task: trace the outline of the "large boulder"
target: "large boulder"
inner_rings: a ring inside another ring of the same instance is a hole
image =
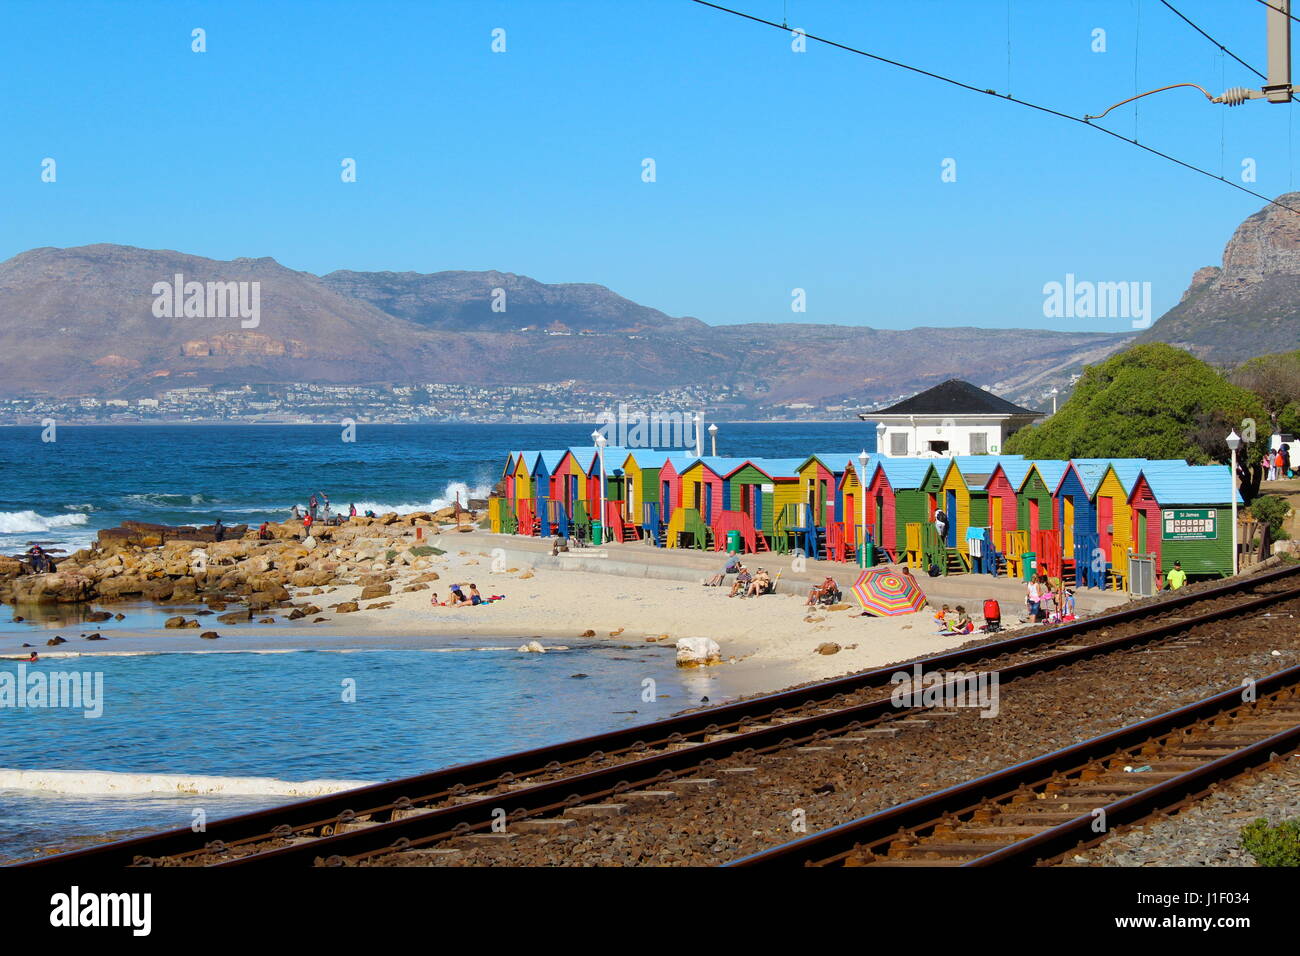
[[[391,593],[391,588],[390,584],[385,583],[366,586],[360,593],[359,600],[369,600],[390,595]]]
[[[679,638],[676,644],[677,657],[676,662],[678,667],[693,667],[719,663],[721,659],[721,649],[717,642],[710,638],[698,637]]]
[[[8,599],[14,603],[51,604],[56,603],[74,603],[87,601],[93,596],[94,583],[89,577],[73,572],[57,572],[48,574],[30,575],[13,579]]]

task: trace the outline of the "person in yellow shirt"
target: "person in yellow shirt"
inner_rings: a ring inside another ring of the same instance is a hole
[[[1176,561],[1172,569],[1168,572],[1166,583],[1169,590],[1178,590],[1186,584],[1187,577],[1185,572],[1181,568],[1181,563]]]

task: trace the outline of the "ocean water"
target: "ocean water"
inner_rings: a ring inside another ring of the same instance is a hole
[[[197,809],[213,819],[286,801],[238,778],[262,778],[266,781],[384,780],[666,717],[709,696],[713,683],[707,672],[677,670],[670,647],[581,647],[544,654],[520,654],[504,642],[475,638],[428,650],[303,651],[279,653],[185,653],[47,660],[26,669],[87,674],[103,683],[97,707],[4,707],[0,717],[0,861],[22,858],[40,847],[59,846],[89,834],[189,826]],[[106,771],[112,775],[99,792],[71,792],[78,787],[15,788],[13,770]],[[218,792],[199,795],[150,792],[138,777],[161,773],[217,776]],[[18,676],[18,663],[0,660],[0,671]]]
[[[516,639],[440,638],[427,650],[300,651],[288,653],[194,653],[48,659],[33,667],[103,675],[104,714],[87,719],[79,709],[0,706],[0,861],[96,833],[189,826],[196,808],[212,819],[281,802],[288,797],[246,792],[235,778],[383,780],[665,717],[698,702],[718,684],[707,672],[679,672],[666,648],[581,647],[544,655],[520,655]],[[586,443],[592,425],[559,426],[359,426],[355,443],[340,441],[340,428],[328,426],[215,426],[61,427],[54,443],[42,443],[37,428],[0,428],[0,553],[18,553],[32,540],[53,541],[69,551],[89,543],[97,530],[130,519],[179,524],[281,520],[292,506],[323,490],[337,509],[414,511],[440,507],[456,495],[486,496],[511,448],[552,448]],[[874,430],[866,423],[829,424],[719,424],[718,451],[723,455],[792,457],[830,449],[873,448]],[[113,787],[138,792],[67,792],[17,787],[5,770],[92,771],[113,774]],[[230,781],[230,789],[200,796],[139,791],[139,774],[206,774]],[[0,630],[32,634],[68,624],[68,608],[12,623],[12,607],[0,608]],[[125,607],[130,625],[155,617],[144,608]],[[341,699],[346,679],[356,683],[356,702]],[[656,681],[654,700],[642,700],[647,677]],[[0,671],[17,672],[15,661],[0,661]]]
[[[42,442],[39,427],[0,427],[0,553],[17,553],[31,540],[52,541],[69,551],[93,541],[96,531],[129,519],[175,524],[209,523],[218,516],[228,525],[285,519],[294,503],[304,506],[313,493],[325,492],[337,512],[355,503],[359,512],[428,510],[450,504],[454,495],[484,497],[498,478],[510,449],[543,449],[589,444],[592,425],[357,425],[355,442],[344,442],[339,426],[60,426],[56,442]],[[787,457],[837,449],[874,451],[875,430],[868,422],[815,424],[719,424],[718,450],[721,455]]]

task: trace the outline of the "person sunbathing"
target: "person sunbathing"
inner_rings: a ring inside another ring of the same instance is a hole
[[[741,565],[736,580],[733,584],[728,597],[735,597],[738,593],[743,597],[750,585],[753,579],[748,569]]]
[[[772,585],[771,579],[765,569],[759,568],[745,595],[747,597],[756,597],[768,593]]]
[[[812,587],[810,590],[805,606],[813,606],[822,602],[828,598],[838,598],[840,593],[837,585],[833,578],[828,576],[821,585]]]
[[[448,605],[452,607],[471,606],[471,601],[461,590],[460,585],[452,585]]]

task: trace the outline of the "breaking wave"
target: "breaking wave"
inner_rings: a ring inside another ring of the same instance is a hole
[[[202,775],[125,773],[121,772],[0,769],[0,790],[19,790],[69,794],[98,795],[123,795],[171,793],[301,797],[310,797],[339,792],[369,785],[373,781],[321,779],[300,781],[288,781],[275,778],[210,776]]]
[[[452,505],[458,496],[462,506],[467,505],[469,498],[487,498],[491,492],[491,485],[478,485],[472,488],[466,482],[450,482],[440,496],[436,496],[427,502],[394,504],[370,501],[355,501],[358,514],[363,514],[369,509],[380,515],[391,512],[402,514],[427,511],[435,511]],[[349,502],[332,501],[334,510],[346,514]]]
[[[29,534],[49,531],[53,529],[84,525],[87,521],[87,515],[83,513],[49,516],[43,516],[31,510],[12,512],[0,512],[0,534]]]

